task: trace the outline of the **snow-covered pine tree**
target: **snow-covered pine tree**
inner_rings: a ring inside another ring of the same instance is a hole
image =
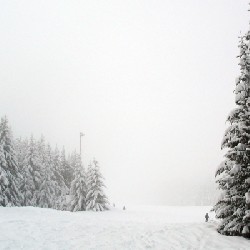
[[[45,140],[44,136],[41,136],[41,138],[39,140],[35,141],[34,140],[35,144],[34,146],[36,150],[37,159],[36,162],[36,168],[37,174],[35,180],[36,189],[34,193],[33,200],[34,207],[35,206],[41,207],[40,201],[41,191],[40,193],[41,187],[41,185],[44,179],[45,165]]]
[[[60,156],[59,150],[56,148],[53,153],[52,158],[52,167],[53,175],[55,179],[54,181],[55,185],[55,197],[54,201],[53,208],[61,210],[66,210],[67,206],[66,201],[66,194],[68,193],[68,189],[65,183],[64,179],[62,175],[62,164]]]
[[[55,187],[56,186],[54,172],[53,174],[52,166],[53,162],[52,161],[52,154],[50,145],[47,145],[44,150],[42,158],[43,158],[42,163],[41,174],[42,172],[42,182],[40,186],[39,193],[40,193],[38,199],[38,206],[44,208],[52,208],[54,203],[54,200],[56,196]]]
[[[109,202],[105,194],[104,193],[103,189],[105,186],[103,182],[103,177],[101,173],[100,174],[100,170],[98,162],[94,159],[93,161],[93,165],[91,164],[89,165],[87,175],[87,187],[86,206],[86,210],[101,211],[106,210],[109,208],[107,206]]]
[[[217,218],[223,219],[222,220],[218,230],[221,234],[230,235],[242,235],[246,237],[250,237],[249,233],[250,225],[249,221],[250,217],[249,205],[250,201],[248,197],[250,185],[250,143],[250,121],[249,117],[250,91],[250,68],[249,45],[249,34],[242,37],[239,45],[240,51],[240,63],[239,63],[241,71],[240,76],[236,79],[235,102],[237,106],[229,115],[227,121],[231,124],[226,131],[222,143],[222,148],[228,148],[227,152],[225,155],[225,159],[219,166],[216,172],[217,182],[222,193],[217,203],[214,207]]]
[[[18,167],[14,145],[11,131],[8,122],[7,117],[2,117],[0,125],[0,206],[17,206],[21,205],[23,198],[18,188],[21,182],[22,178]]]
[[[76,154],[75,153],[74,161],[72,161],[74,169],[74,179],[72,182],[70,192],[71,201],[70,202],[70,211],[85,211],[86,209],[86,176],[84,168],[81,162],[81,160],[80,155]]]
[[[33,136],[31,136],[28,146],[23,149],[25,156],[22,163],[21,161],[20,163],[22,167],[22,172],[23,180],[20,189],[24,197],[24,201],[23,205],[26,206],[35,206],[36,204],[34,198],[35,191],[37,190],[40,183],[41,178],[39,168],[39,160]]]
[[[28,154],[29,152],[30,161],[32,165],[33,169],[33,179],[35,186],[35,190],[33,194],[33,197],[32,202],[33,206],[37,206],[38,204],[38,198],[40,195],[40,187],[43,179],[42,178],[42,165],[43,167],[42,159],[41,155],[39,155],[40,152],[39,151],[38,142],[31,136],[29,143],[29,147]]]
[[[246,201],[245,208],[245,215],[243,218],[243,226],[242,235],[245,237],[250,238],[250,31],[249,29],[245,37],[246,39],[246,52],[244,56],[243,55],[242,65],[247,69],[245,69],[247,80],[246,78],[247,84],[247,88],[248,98],[246,102],[246,106],[248,107],[248,121],[247,125],[249,126],[247,132],[248,130],[248,147],[246,148],[247,152],[248,160],[248,164],[246,170],[245,169],[244,187],[246,191],[245,194],[245,203]]]
[[[19,138],[14,140],[14,146],[16,154],[17,163],[19,170],[20,173],[22,177],[22,179],[23,180],[24,172],[25,159],[27,154],[28,148],[28,140],[26,139]],[[19,182],[19,187],[18,187],[22,194],[24,199],[22,201],[21,206],[25,206],[25,198],[23,193],[22,190],[21,186],[23,185],[23,182],[22,180],[21,182]]]

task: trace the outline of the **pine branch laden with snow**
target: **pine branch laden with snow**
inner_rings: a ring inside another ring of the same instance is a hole
[[[16,155],[12,136],[11,131],[9,127],[7,118],[5,117],[1,119],[0,128],[0,206],[18,206],[22,204],[23,198],[19,190],[19,186],[22,180],[22,177],[19,170],[17,163]]]
[[[84,168],[81,162],[81,157],[77,154],[75,154],[74,161],[73,160],[74,166],[74,179],[72,182],[70,192],[70,198],[71,196],[70,205],[70,211],[76,212],[77,211],[85,211],[86,209],[86,190],[87,192],[86,185],[86,176]]]
[[[235,102],[237,106],[229,115],[227,120],[230,124],[223,138],[221,147],[227,149],[227,153],[225,155],[225,160],[221,163],[216,171],[216,181],[219,187],[223,192],[214,208],[217,218],[221,218],[221,223],[218,230],[221,234],[230,235],[239,235],[247,237],[250,237],[249,231],[250,219],[250,194],[249,196],[250,188],[250,135],[250,85],[250,72],[249,33],[242,37],[239,45],[240,51],[240,56],[239,54],[241,72],[240,76],[236,79],[235,98]]]
[[[93,159],[93,165],[91,164],[89,165],[87,173],[87,186],[86,209],[88,210],[99,211],[103,211],[108,209],[107,205],[109,203],[107,198],[103,190],[105,186],[103,182],[103,176],[101,175],[99,166],[97,161]]]

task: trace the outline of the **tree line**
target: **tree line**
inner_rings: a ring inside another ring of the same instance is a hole
[[[9,125],[7,117],[1,117],[0,128],[0,206],[32,206],[44,208],[52,208],[60,210],[79,211],[91,210],[96,211],[102,211],[108,209],[108,200],[104,192],[104,179],[100,171],[99,164],[95,159],[91,161],[86,171],[82,163],[80,155],[74,152],[66,156],[65,149],[59,150],[57,147],[53,149],[45,140],[43,136],[37,141],[32,135],[29,139],[14,138]]]

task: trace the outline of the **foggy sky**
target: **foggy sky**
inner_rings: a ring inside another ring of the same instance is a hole
[[[83,131],[86,135],[83,139],[83,156],[85,167],[93,156],[100,162],[101,169],[106,179],[107,192],[112,202],[127,203],[167,204],[173,197],[182,195],[184,189],[193,188],[213,183],[215,170],[222,159],[220,144],[226,127],[225,122],[227,115],[234,106],[234,94],[235,78],[239,73],[237,57],[240,31],[247,32],[249,20],[248,0],[191,0],[174,1],[170,0],[86,1],[81,0],[9,1],[0,0],[0,116],[7,114],[15,136],[29,137],[31,133],[38,139],[42,133],[52,145],[65,146],[67,152],[79,149],[79,132]]]

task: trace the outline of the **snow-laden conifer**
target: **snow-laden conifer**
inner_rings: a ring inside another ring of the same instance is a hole
[[[13,139],[11,131],[8,122],[7,117],[2,117],[0,125],[0,206],[17,206],[21,205],[23,198],[18,188],[20,184],[22,179],[18,166],[16,156]]]
[[[68,193],[68,189],[65,183],[64,179],[62,175],[62,164],[60,154],[58,149],[57,148],[53,151],[52,158],[52,167],[54,182],[55,193],[55,197],[54,201],[53,208],[61,210],[66,210],[66,194]]]
[[[50,145],[48,145],[43,149],[42,150],[43,154],[42,159],[42,168],[41,166],[42,181],[39,189],[38,204],[39,207],[49,208],[53,208],[54,200],[56,196],[56,190],[55,186],[56,186],[54,174],[52,167],[53,162],[52,161],[52,154]]]
[[[76,154],[75,153],[74,161],[72,161],[74,169],[74,179],[72,182],[70,192],[71,201],[70,202],[70,210],[74,212],[77,211],[85,211],[86,209],[86,176],[84,168],[81,162],[81,160],[80,155]]]
[[[22,189],[23,184],[24,180],[24,173],[25,167],[24,169],[26,154],[27,156],[28,146],[28,140],[26,139],[23,140],[21,137],[15,140],[14,141],[14,146],[16,154],[17,163],[19,171],[22,177],[22,181],[19,182],[19,184],[18,188],[22,194],[23,195],[23,199],[21,203],[21,206],[25,206],[25,198]]]
[[[225,133],[222,143],[222,148],[227,148],[227,152],[225,155],[225,159],[219,166],[216,172],[218,186],[222,191],[220,198],[214,208],[216,213],[217,218],[223,219],[222,220],[218,230],[221,234],[232,235],[240,235],[249,236],[248,232],[250,227],[249,218],[248,192],[250,186],[248,182],[250,175],[250,147],[249,143],[250,137],[250,121],[249,117],[250,91],[250,74],[249,41],[249,35],[247,35],[242,37],[239,45],[240,51],[239,57],[240,61],[239,65],[241,70],[240,76],[236,79],[235,98],[236,107],[229,115],[227,120],[230,124]]]
[[[108,209],[107,204],[108,206],[108,200],[103,190],[105,186],[103,182],[103,177],[100,171],[99,165],[97,161],[94,159],[92,164],[89,165],[87,173],[87,188],[86,205],[86,209],[89,210],[98,211],[102,211]]]
[[[35,206],[36,202],[34,198],[35,193],[39,188],[41,181],[40,167],[38,154],[33,136],[31,136],[28,146],[23,149],[25,156],[22,163],[21,164],[23,180],[20,189],[24,197],[24,205],[27,206]]]
[[[35,145],[34,145],[36,154],[35,152],[36,163],[35,165],[36,175],[34,178],[36,188],[33,197],[33,202],[34,206],[36,206],[41,207],[40,200],[41,191],[40,193],[41,187],[41,185],[44,179],[45,160],[45,140],[43,136],[41,136],[40,140],[36,141],[34,141]]]

